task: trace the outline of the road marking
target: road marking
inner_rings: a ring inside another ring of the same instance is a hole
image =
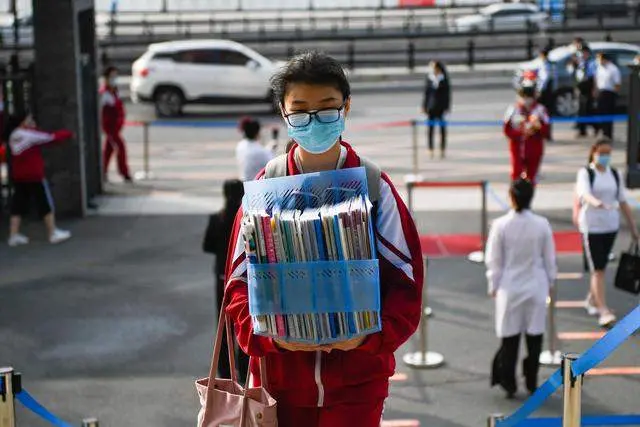
[[[558,273],[557,278],[559,280],[578,280],[584,278],[583,273],[579,272],[565,272],[561,273]]]
[[[603,376],[626,375],[640,375],[640,367],[615,367],[595,368],[592,369],[587,372],[587,376]]]
[[[419,420],[383,420],[381,424],[381,427],[418,427],[421,425],[420,424]]]
[[[584,308],[585,306],[585,301],[583,300],[567,300],[563,301],[556,301],[555,306],[557,308]]]
[[[597,340],[602,338],[606,333],[605,331],[595,331],[593,332],[564,332],[558,333],[558,339],[563,340]]]
[[[395,373],[391,378],[390,376],[390,381],[395,382],[397,382],[406,381],[408,378],[407,374],[403,373]]]

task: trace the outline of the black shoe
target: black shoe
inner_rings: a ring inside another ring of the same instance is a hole
[[[514,400],[515,398],[515,392],[506,392],[505,398],[508,400]]]

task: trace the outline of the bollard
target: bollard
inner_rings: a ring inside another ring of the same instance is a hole
[[[143,171],[135,173],[136,180],[147,180],[152,178],[152,175],[150,171],[150,154],[149,150],[150,138],[149,133],[150,123],[146,121],[143,124]]]
[[[416,120],[411,120],[412,133],[413,163],[413,175],[417,178],[419,171],[419,158],[418,160],[419,155],[418,150],[418,128]]]
[[[427,333],[428,325],[428,317],[424,315],[424,311],[422,309],[421,311],[419,351],[405,354],[403,358],[404,363],[410,367],[418,369],[434,369],[443,365],[444,361],[443,355],[438,353],[428,351]],[[428,298],[427,280],[428,262],[426,257],[424,258],[425,266],[423,297],[423,306],[427,308]]]
[[[407,55],[408,53],[408,61],[407,66],[410,72],[413,72],[415,68],[415,45],[413,41],[409,41],[408,46],[408,50]]]
[[[557,340],[555,320],[555,307],[557,299],[557,286],[554,286],[550,291],[548,302],[549,309],[548,310],[548,350],[543,351],[540,355],[539,361],[542,366],[560,366],[562,363],[562,354],[557,348]]]
[[[565,354],[562,365],[563,373],[564,396],[563,401],[563,427],[580,427],[581,423],[581,398],[583,375],[574,377],[572,370],[572,363],[578,359],[578,354]]]
[[[93,417],[94,418],[87,418],[83,419],[82,423],[82,427],[99,427],[99,422],[97,418]]]
[[[474,42],[471,38],[468,42],[467,51],[467,64],[470,69],[472,69],[474,65],[475,60],[474,58],[475,48],[475,44]]]
[[[487,426],[490,427],[497,427],[499,421],[503,419],[503,415],[501,414],[493,414],[489,416]]]
[[[481,250],[472,252],[467,257],[469,261],[476,263],[484,263],[485,257],[486,244],[488,237],[488,206],[487,201],[488,185],[488,181],[482,181],[481,184],[481,228],[480,232],[481,244]]]
[[[14,389],[14,372],[12,367],[0,367],[0,427],[16,427],[15,414]]]

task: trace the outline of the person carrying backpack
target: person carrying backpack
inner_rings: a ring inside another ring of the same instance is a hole
[[[576,193],[579,200],[579,210],[577,216],[577,222],[583,238],[584,252],[587,266],[590,272],[590,291],[585,302],[585,307],[590,315],[598,315],[600,326],[609,326],[616,321],[616,317],[607,306],[605,295],[605,270],[617,235],[620,228],[620,217],[619,210],[623,213],[633,237],[637,241],[639,237],[632,211],[627,202],[626,189],[618,171],[610,166],[612,146],[611,140],[607,138],[600,138],[591,148],[588,165],[580,169],[577,174]]]
[[[380,171],[374,164],[359,156],[354,148],[342,139],[346,120],[351,110],[350,86],[341,64],[327,55],[315,51],[294,56],[272,79],[272,89],[287,125],[289,135],[295,142],[288,153],[271,161],[257,179],[364,166],[366,170],[375,232],[380,274],[382,331],[329,345],[311,345],[291,343],[255,335],[249,310],[247,279],[247,263],[241,229],[242,211],[236,217],[226,272],[225,298],[228,303],[227,314],[233,320],[239,346],[252,357],[251,370],[256,380],[260,378],[258,357],[265,358],[267,383],[263,385],[277,401],[279,427],[376,427],[380,425],[384,401],[389,394],[389,379],[395,372],[394,353],[416,330],[421,318],[423,263],[418,233],[410,214],[387,174]]]

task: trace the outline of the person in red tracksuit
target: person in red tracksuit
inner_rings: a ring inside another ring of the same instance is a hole
[[[108,171],[110,162],[114,151],[117,151],[117,159],[118,171],[125,181],[130,182],[132,181],[128,166],[126,146],[121,134],[125,121],[125,110],[123,102],[119,95],[116,83],[117,75],[117,71],[115,67],[110,66],[105,70],[104,77],[104,85],[100,91],[102,128],[105,135],[105,139],[103,155],[103,170],[104,180],[108,181]]]
[[[43,219],[47,228],[49,243],[56,244],[71,238],[71,232],[56,228],[53,201],[45,175],[45,166],[40,147],[47,144],[64,141],[72,137],[72,132],[65,130],[60,130],[52,133],[36,130],[36,124],[31,115],[23,114],[10,117],[5,135],[11,154],[11,176],[13,184],[13,191],[10,208],[10,230],[8,244],[13,247],[28,244],[30,240],[20,232],[21,219],[29,212],[32,202],[37,208],[38,213]]]
[[[518,92],[518,101],[507,110],[504,123],[504,133],[509,140],[509,145],[511,160],[511,180],[515,181],[525,175],[533,183],[537,183],[537,176],[544,151],[544,141],[549,138],[549,119],[547,111],[544,106],[536,101],[536,91],[534,82],[524,82]]]
[[[265,387],[277,401],[279,427],[379,427],[381,420],[384,401],[388,395],[389,381],[395,370],[394,352],[411,337],[419,323],[421,315],[422,285],[424,274],[419,236],[410,214],[387,174],[381,173],[379,184],[380,197],[374,208],[376,243],[380,267],[382,331],[374,334],[329,345],[307,345],[290,343],[254,334],[248,303],[247,266],[241,229],[242,209],[237,213],[227,258],[225,298],[227,302],[227,313],[234,323],[237,340],[243,351],[252,356],[251,369],[257,381],[259,369],[256,357],[264,357],[267,369]],[[352,146],[342,140],[341,136],[351,104],[349,83],[340,64],[329,56],[316,52],[307,52],[294,57],[272,79],[272,88],[294,143],[287,155],[287,175],[361,166],[361,159]],[[265,177],[262,170],[257,179]]]

